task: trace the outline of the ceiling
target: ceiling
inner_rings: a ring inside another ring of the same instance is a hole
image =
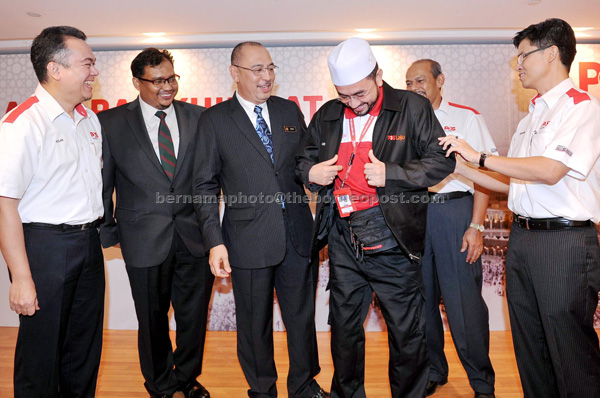
[[[516,31],[550,17],[563,18],[574,27],[591,28],[578,33],[579,41],[600,43],[600,0],[430,0],[426,1],[382,0],[180,0],[165,1],[147,0],[0,0],[0,53],[27,52],[32,39],[45,27],[55,25],[71,25],[82,29],[89,37],[89,42],[94,49],[134,49],[156,44],[170,48],[230,47],[243,40],[256,40],[268,45],[331,45],[358,33],[355,29],[376,29],[362,34],[372,43],[508,43]],[[164,32],[165,36],[159,38],[144,36],[150,32]],[[32,17],[27,13],[35,13],[41,15]]]

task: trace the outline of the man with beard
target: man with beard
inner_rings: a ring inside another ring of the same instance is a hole
[[[335,369],[331,397],[365,398],[364,371],[365,339],[363,325],[374,291],[378,298],[387,327],[390,351],[389,372],[392,398],[422,398],[425,394],[429,371],[425,342],[424,292],[420,260],[424,246],[426,213],[428,199],[427,188],[443,180],[454,168],[454,158],[446,158],[437,146],[438,138],[445,136],[427,99],[408,91],[392,89],[384,80],[368,42],[358,38],[351,38],[338,45],[329,55],[328,62],[332,80],[340,97],[323,105],[315,115],[302,141],[297,159],[297,175],[311,191],[319,193],[313,240],[313,257],[327,242],[330,262],[330,314],[332,355]]]
[[[197,123],[204,108],[174,100],[179,87],[179,77],[174,71],[173,58],[167,50],[148,48],[138,54],[132,62],[133,84],[140,94],[136,101],[99,113],[104,141],[104,165],[103,169],[105,220],[101,228],[101,237],[104,247],[120,245],[129,278],[139,326],[138,343],[141,370],[145,380],[145,386],[152,397],[167,397],[183,395],[187,398],[207,398],[211,395],[196,379],[201,374],[208,308],[214,278],[210,271],[193,205],[191,200],[192,168],[195,148]],[[169,309],[172,304],[177,325],[176,347],[173,351],[169,334]],[[113,205],[113,191],[116,191],[116,206]]]
[[[506,261],[506,277],[507,297],[515,353],[524,395],[531,398],[554,397],[600,397],[600,346],[593,322],[600,288],[600,249],[595,225],[600,221],[600,103],[596,98],[577,88],[569,77],[570,68],[576,53],[576,37],[569,23],[559,19],[549,19],[518,32],[512,40],[518,51],[516,69],[523,88],[536,90],[537,94],[529,103],[529,113],[518,125],[506,157],[476,151],[463,140],[453,136],[443,139],[442,144],[468,161],[493,171],[482,173],[459,162],[458,172],[489,189],[508,192],[508,206],[514,213]]]
[[[489,330],[488,309],[481,294],[482,284],[482,265],[480,256],[483,250],[483,226],[489,198],[488,192],[462,176],[453,173],[438,184],[429,189],[432,200],[428,207],[425,249],[423,260],[423,275],[426,293],[425,305],[428,355],[430,362],[430,373],[427,391],[428,396],[434,394],[438,386],[446,384],[448,380],[448,365],[444,352],[444,332],[439,307],[441,295],[443,300],[454,345],[477,398],[493,398],[495,374],[489,357]],[[445,132],[464,139],[478,150],[497,154],[495,146],[481,114],[472,108],[449,102],[442,96],[442,88],[446,80],[439,62],[424,58],[413,63],[406,72],[407,89],[428,98]]]
[[[97,227],[102,216],[101,179],[102,142],[98,120],[94,113],[81,103],[92,98],[92,86],[98,73],[95,64],[95,58],[83,32],[73,27],[59,26],[44,29],[34,40],[31,47],[31,60],[39,82],[35,94],[4,117],[0,129],[0,248],[8,266],[12,283],[9,294],[10,308],[20,315],[14,367],[14,398],[47,397],[94,397],[101,352],[105,279],[103,259]]]

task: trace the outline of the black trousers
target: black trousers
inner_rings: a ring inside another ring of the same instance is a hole
[[[171,394],[193,381],[201,374],[209,304],[214,279],[205,256],[199,258],[192,256],[179,235],[175,231],[172,248],[166,260],[161,264],[145,268],[127,268],[139,326],[138,333],[138,347],[141,370],[145,380],[145,386],[150,394]],[[176,350],[173,349],[169,335],[169,310],[172,303],[177,327],[176,336]]]
[[[232,280],[236,309],[238,358],[249,386],[248,395],[253,398],[277,397],[276,381],[277,375],[274,359],[273,334],[273,302],[275,289],[287,335],[287,342],[290,366],[287,381],[288,397],[301,398],[311,397],[321,389],[314,378],[320,371],[314,318],[315,310],[316,281],[318,269],[310,266],[309,259],[298,254],[295,249],[288,230],[286,234],[286,254],[282,263],[273,267],[250,269],[232,267]]]
[[[365,398],[364,380],[365,362],[365,336],[363,326],[374,292],[379,300],[388,331],[389,355],[389,375],[392,398],[424,398],[429,372],[426,349],[425,332],[425,315],[422,310],[424,301],[424,289],[420,262],[411,261],[397,248],[377,254],[365,255],[362,261],[357,260],[350,244],[350,237],[347,221],[337,216],[329,236],[330,282],[330,293],[331,352],[335,369],[331,391],[331,398]]]
[[[463,237],[471,222],[473,207],[473,196],[469,195],[461,198],[449,200],[442,203],[430,203],[428,209],[426,244],[422,261],[423,265],[423,275],[426,292],[425,308],[427,324],[427,346],[431,369],[429,379],[437,382],[448,375],[448,364],[444,351],[444,331],[439,306],[442,296],[452,337],[460,360],[466,372],[472,387],[476,392],[489,393],[494,392],[495,375],[489,356],[489,326],[488,309],[481,294],[482,284],[482,264],[480,258],[472,264],[466,263],[467,251],[460,253]]]
[[[105,280],[103,256],[97,229],[66,231],[36,228],[24,224],[24,235],[27,254],[40,308],[33,316],[19,316],[20,323],[15,353],[14,378],[14,398],[94,397],[102,345],[103,315]]]
[[[555,398],[580,397],[593,398],[600,397],[600,350],[598,337],[593,326],[593,318],[598,302],[598,292],[600,288],[600,251],[595,227],[565,229],[550,231],[526,230],[513,223],[511,230],[506,264],[507,296],[515,353],[525,398]]]

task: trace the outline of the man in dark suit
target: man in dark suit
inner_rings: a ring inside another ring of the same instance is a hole
[[[236,307],[238,357],[250,388],[249,397],[277,397],[272,329],[273,311],[273,289],[276,289],[284,323],[287,329],[290,369],[287,382],[288,396],[302,398],[328,396],[313,379],[319,372],[314,315],[316,279],[316,268],[309,265],[311,216],[303,188],[294,178],[294,156],[302,133],[306,127],[300,110],[293,102],[271,95],[277,68],[273,63],[269,53],[260,43],[246,42],[237,45],[232,52],[230,73],[238,88],[232,99],[216,105],[204,112],[200,120],[194,168],[194,190],[196,207],[205,247],[210,250],[209,262],[214,276],[226,277],[231,273]],[[219,205],[216,198],[222,188],[226,204],[222,226],[219,221]]]
[[[195,380],[201,373],[208,307],[214,278],[211,274],[192,202],[192,176],[197,122],[204,108],[173,100],[177,93],[179,76],[174,73],[173,60],[169,51],[147,48],[132,61],[133,84],[141,94],[135,101],[98,114],[102,127],[104,166],[103,170],[105,221],[101,228],[101,238],[104,248],[120,244],[128,273],[139,325],[138,344],[141,368],[146,388],[152,397],[171,397],[177,391],[176,395],[194,398],[211,397],[207,390]],[[169,335],[168,312],[172,302],[177,323],[176,348],[173,352]],[[116,209],[113,216],[113,193],[116,189]]]

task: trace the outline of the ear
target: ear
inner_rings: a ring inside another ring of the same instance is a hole
[[[437,77],[436,82],[438,88],[441,89],[445,82],[445,75],[442,73]]]
[[[57,81],[59,81],[61,77],[60,70],[61,72],[62,66],[56,62],[53,61],[48,63],[46,67],[48,76],[53,79]]]
[[[134,78],[133,76],[132,81],[133,84],[136,89],[136,90],[140,91],[140,82],[135,76]]]
[[[239,82],[239,69],[236,67],[232,65],[231,64],[229,68],[230,74],[234,82]]]
[[[383,80],[382,76],[383,74],[383,70],[379,68],[376,74],[376,78],[375,78],[377,86],[380,87],[383,85]]]
[[[557,46],[553,45],[547,50],[551,50],[548,53],[548,62],[551,63],[555,61],[560,61],[559,58],[559,51]]]

